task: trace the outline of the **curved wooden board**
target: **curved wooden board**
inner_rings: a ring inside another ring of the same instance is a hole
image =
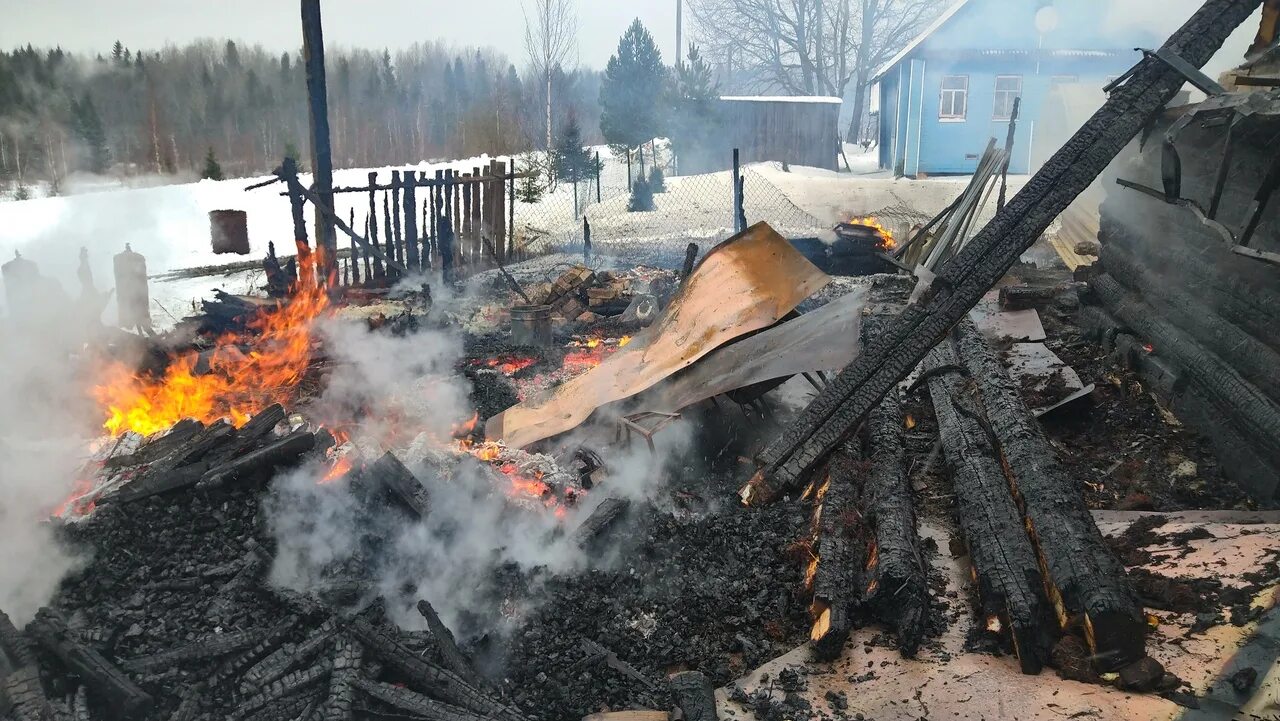
[[[597,367],[559,386],[544,400],[521,403],[485,421],[489,440],[501,440],[513,447],[521,447],[575,428],[599,406],[640,393],[737,337],[772,325],[831,280],[765,223],[759,223],[710,250],[657,321]]]

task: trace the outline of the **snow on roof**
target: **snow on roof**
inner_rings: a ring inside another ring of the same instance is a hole
[[[961,9],[968,4],[971,0],[958,0],[938,17],[934,22],[908,44],[898,53],[876,71],[872,78],[873,82],[877,81],[887,73],[913,51],[931,35],[939,29],[947,22]]]
[[[720,100],[727,101],[770,102],[809,103],[816,103],[839,104],[843,102],[841,98],[829,96],[721,96]]]

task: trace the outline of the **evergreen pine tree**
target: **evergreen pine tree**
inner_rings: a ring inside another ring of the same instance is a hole
[[[516,196],[519,201],[528,204],[538,203],[543,195],[544,189],[539,180],[541,170],[533,155],[529,154],[522,167],[523,172],[527,173],[520,181],[517,186]]]
[[[669,131],[669,136],[677,158],[694,159],[697,155],[723,151],[723,148],[712,148],[717,127],[716,116],[717,112],[716,103],[719,93],[718,85],[713,81],[711,67],[702,57],[696,45],[690,44],[687,61],[679,64],[672,90],[672,114]]]
[[[298,172],[305,172],[302,160],[302,157],[295,144],[291,141],[287,141],[285,145],[285,157],[293,159],[297,166]]]
[[[658,165],[652,166],[649,174],[648,183],[652,193],[661,193],[666,192],[665,179],[665,175]]]
[[[206,155],[204,168],[202,172],[202,178],[218,181],[225,180],[224,175],[220,165],[217,161],[215,156],[213,147],[210,146]]]
[[[576,183],[590,176],[593,161],[590,153],[582,146],[581,129],[574,111],[570,110],[565,123],[561,130],[554,153],[554,167],[556,179]]]
[[[665,120],[663,93],[666,82],[667,72],[653,38],[637,18],[620,39],[617,52],[608,62],[600,91],[601,116],[600,127],[606,141],[612,145],[634,148],[658,136],[664,130]]]
[[[636,212],[653,211],[655,207],[652,188],[644,178],[637,178],[632,184],[632,188],[628,206],[628,212]]]
[[[100,117],[90,95],[86,92],[82,96],[80,101],[72,103],[71,108],[73,115],[73,128],[88,149],[88,169],[95,173],[104,173],[107,169],[110,160],[105,131]]]
[[[122,62],[124,53],[124,47],[121,41],[117,39],[114,43],[112,49],[112,59],[116,64],[120,64]]]

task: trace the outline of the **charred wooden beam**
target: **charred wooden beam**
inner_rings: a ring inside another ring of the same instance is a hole
[[[165,669],[179,664],[212,659],[242,650],[253,644],[257,639],[257,634],[250,631],[233,632],[214,634],[178,648],[121,662],[120,667],[133,675],[142,675]]]
[[[106,461],[104,465],[108,468],[116,468],[142,465],[159,460],[190,440],[198,433],[204,429],[204,424],[194,419],[183,419],[174,424],[165,434],[148,442],[133,453],[114,456]]]
[[[825,480],[820,483],[815,480],[815,508],[817,539],[810,614],[812,622],[810,642],[814,655],[821,660],[831,660],[839,657],[853,628],[853,611],[859,597],[859,581],[862,553],[853,530],[859,523],[854,517],[862,472],[858,459],[860,455],[856,445],[841,449],[832,455]]]
[[[1086,189],[1118,153],[1173,96],[1184,83],[1183,77],[1156,58],[1142,59],[1125,82],[1113,90],[1105,104],[1042,167],[1023,188],[963,249],[947,262],[921,298],[898,315],[881,336],[805,409],[792,425],[759,455],[760,469],[741,493],[745,503],[768,502],[797,485],[861,422],[893,385],[903,379],[996,282],[1001,278],[1077,195]],[[1226,37],[1257,8],[1261,0],[1209,0],[1162,46],[1193,65],[1202,66],[1221,46]]]
[[[1113,670],[1144,656],[1145,620],[1124,579],[1124,569],[1103,539],[1077,487],[1067,475],[1033,414],[1019,393],[1017,385],[970,320],[959,323],[955,335],[957,354],[977,384],[993,431],[1038,560],[1046,594],[1055,609],[1060,626],[1083,614],[1087,636],[1097,664],[1104,670]]]
[[[241,719],[279,700],[320,684],[328,679],[333,670],[334,664],[333,659],[323,659],[307,669],[292,672],[269,684],[255,695],[245,700],[230,713],[229,718],[236,720]]]
[[[475,684],[450,670],[431,664],[402,646],[397,640],[367,621],[358,618],[353,620],[348,628],[348,632],[363,644],[368,651],[405,679],[414,689],[427,693],[443,701],[469,710],[475,713],[506,721],[523,721],[522,715],[507,704],[483,691]]]
[[[1147,304],[1136,299],[1107,274],[1090,280],[1090,288],[1117,318],[1153,345],[1155,352],[1168,358],[1177,364],[1186,379],[1196,386],[1232,424],[1274,464],[1280,463],[1280,405],[1242,377],[1235,369],[1169,322]]]
[[[32,644],[25,634],[16,627],[4,612],[0,609],[0,651],[7,657],[14,668],[21,668],[27,666],[36,666],[37,662]]]
[[[338,623],[336,618],[330,618],[318,627],[305,639],[297,644],[287,643],[283,645],[245,671],[239,686],[240,694],[247,696],[288,673],[310,662],[329,646],[338,631]]]
[[[417,609],[426,621],[435,646],[446,666],[465,678],[480,680],[481,676],[474,668],[459,648],[452,633],[444,623],[430,603],[425,600],[418,600]]]
[[[430,510],[430,500],[427,490],[417,478],[403,464],[392,452],[388,451],[377,461],[370,465],[366,472],[366,476],[373,479],[388,491],[390,495],[417,518],[425,518]]]
[[[929,603],[927,569],[920,546],[912,495],[905,468],[903,435],[905,422],[900,393],[895,387],[870,414],[867,422],[870,468],[858,505],[870,549],[867,553],[862,588],[864,603],[874,616],[893,629],[903,657],[913,657],[923,640]]]
[[[676,705],[683,714],[684,721],[717,721],[716,702],[712,685],[702,673],[695,671],[687,671],[674,674],[669,680],[669,686]]]
[[[246,671],[278,648],[299,623],[299,617],[290,614],[278,622],[261,635],[260,640],[245,653],[225,660],[206,681],[207,688],[215,689],[224,684],[236,680]]]
[[[588,546],[603,534],[614,524],[626,514],[630,506],[630,500],[619,498],[606,498],[597,506],[587,518],[583,520],[573,532],[573,541],[580,547]]]
[[[959,524],[965,539],[978,592],[981,621],[989,632],[1002,637],[1007,628],[1023,673],[1038,674],[1048,656],[1051,641],[1045,622],[1050,618],[1043,596],[1038,563],[998,459],[993,440],[973,398],[972,388],[959,370],[941,370],[928,381],[946,459],[951,469]],[[958,363],[949,343],[940,344],[924,362],[926,371],[955,368]]]
[[[400,686],[358,678],[353,681],[353,685],[370,697],[400,710],[407,712],[424,721],[486,721],[491,717],[478,714],[463,708],[438,701]]]
[[[300,429],[262,447],[221,465],[209,469],[201,476],[197,485],[203,489],[216,488],[230,482],[240,482],[268,477],[277,468],[295,463],[305,453],[316,445],[316,435],[304,429]]]
[[[30,665],[18,669],[3,679],[3,689],[15,721],[59,721],[52,705],[46,696],[40,681],[40,672],[36,666]]]
[[[71,704],[71,713],[72,721],[92,721],[92,715],[90,710],[88,688],[84,685],[80,685],[73,697]]]
[[[237,432],[233,426],[224,420],[220,420],[197,433],[189,442],[178,447],[162,458],[150,464],[144,472],[128,485],[102,501],[107,502],[129,503],[156,495],[190,487],[198,482],[208,466],[201,461],[213,451],[231,440]]]
[[[354,682],[358,680],[363,659],[363,649],[359,644],[341,636],[337,641],[332,673],[327,696],[319,713],[319,721],[351,721],[352,711],[355,693]]]
[[[154,706],[154,699],[139,687],[120,669],[94,649],[84,645],[67,628],[64,620],[52,609],[45,608],[38,612],[35,618],[28,627],[28,631],[41,647],[56,657],[71,671],[77,675],[93,690],[96,695],[126,718],[141,718],[149,714]]]
[[[1017,310],[1042,307],[1054,301],[1066,288],[1060,285],[1044,286],[1017,285],[1000,287],[998,298],[999,305],[1004,309]]]

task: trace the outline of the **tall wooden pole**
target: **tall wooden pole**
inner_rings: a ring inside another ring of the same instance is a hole
[[[303,31],[303,50],[308,91],[311,141],[311,158],[314,191],[323,203],[333,208],[332,179],[332,155],[331,151],[320,0],[301,0],[301,16]],[[315,208],[316,247],[320,252],[325,278],[333,278],[336,270],[336,240],[331,216]]]
[[[678,66],[682,63],[684,53],[682,45],[682,8],[683,0],[676,0],[675,37],[676,43],[674,63]]]

